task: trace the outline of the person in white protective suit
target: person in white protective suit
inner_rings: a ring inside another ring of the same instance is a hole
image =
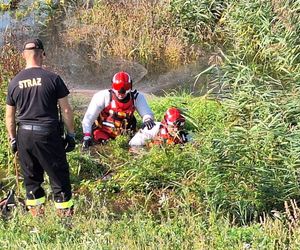
[[[189,141],[188,133],[184,130],[185,120],[179,108],[171,107],[166,112],[162,121],[160,122],[155,122],[155,126],[149,130],[144,129],[140,129],[130,141],[129,145],[132,149],[137,147],[144,146],[148,146],[166,144],[170,145],[175,144],[183,144]]]
[[[92,144],[92,142],[99,143],[105,142],[109,139],[113,139],[122,133],[130,131],[135,132],[136,130],[136,119],[134,115],[136,110],[142,118],[143,121],[142,128],[146,130],[151,130],[155,124],[154,121],[154,116],[143,94],[136,90],[132,90],[132,81],[130,75],[123,71],[117,73],[113,76],[111,89],[102,90],[96,93],[93,97],[84,116],[82,123],[83,133],[83,149],[89,148]]]

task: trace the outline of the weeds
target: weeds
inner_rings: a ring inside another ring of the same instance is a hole
[[[160,120],[168,106],[182,107],[191,118],[186,127],[193,132],[193,142],[183,147],[155,147],[139,155],[131,155],[128,151],[128,137],[122,136],[104,146],[96,147],[90,155],[83,155],[79,148],[69,155],[76,208],[72,229],[66,229],[55,216],[51,201],[46,205],[47,215],[41,223],[22,213],[16,213],[12,223],[0,222],[0,241],[3,247],[28,248],[34,246],[38,248],[69,248],[84,249],[97,248],[118,249],[122,248],[177,249],[298,249],[299,245],[299,125],[300,110],[299,101],[299,23],[297,12],[300,6],[297,1],[266,1],[231,1],[226,8],[220,6],[209,8],[207,3],[221,4],[217,1],[196,1],[189,6],[185,6],[186,1],[173,1],[178,24],[182,17],[181,28],[174,33],[162,28],[161,24],[169,20],[171,14],[157,1],[154,5],[142,1],[137,8],[131,9],[133,2],[99,2],[91,9],[81,10],[82,29],[89,29],[79,34],[79,42],[91,37],[98,40],[94,48],[101,56],[115,51],[125,57],[156,60],[156,56],[166,53],[170,63],[178,62],[187,47],[182,30],[193,33],[200,27],[193,26],[197,21],[207,34],[212,31],[227,37],[221,61],[216,57],[212,62],[210,72],[217,68],[219,73],[211,77],[227,90],[218,102],[211,96],[197,97],[184,93],[172,93],[162,98],[154,97],[151,106],[156,115],[156,120]],[[16,55],[10,46],[1,57],[0,65],[1,73],[2,103],[4,107],[6,85],[21,64],[8,60]],[[1,149],[1,169],[5,169],[10,163],[10,154],[6,146],[4,123],[0,128],[3,143]],[[211,20],[212,8],[223,8],[218,22]],[[165,52],[160,46],[167,41],[172,45]],[[184,8],[203,8],[208,12],[188,10]],[[80,117],[76,117],[76,124],[80,135]],[[187,16],[190,12],[197,16],[196,20]],[[103,25],[101,29],[94,29],[96,23]],[[150,31],[156,30],[157,37],[153,38]],[[141,30],[132,21],[134,16]],[[102,178],[107,173],[113,173],[106,179]]]
[[[97,3],[91,9],[82,8],[71,26],[66,33],[66,39],[71,44],[86,43],[92,46],[93,50],[92,59],[98,63],[103,56],[116,56],[124,59],[137,60],[146,65],[154,65],[158,63],[168,66],[177,66],[183,63],[193,61],[201,54],[201,50],[199,46],[193,46],[186,37],[191,35],[195,37],[201,34],[201,38],[197,39],[202,41],[207,39],[209,33],[212,33],[210,24],[204,20],[203,25],[196,28],[197,30],[192,29],[194,23],[187,24],[187,18],[180,17],[180,13],[176,12],[180,6],[189,6],[189,4],[185,5],[182,1],[172,1],[171,7],[168,1],[139,1],[138,4],[134,1],[119,2],[105,1]],[[210,7],[208,3],[196,7],[205,12]],[[195,9],[194,15],[198,14],[198,9]],[[202,26],[207,26],[203,32]],[[180,22],[181,26],[175,22]],[[189,30],[189,34],[185,33]],[[196,16],[195,22],[197,22]]]

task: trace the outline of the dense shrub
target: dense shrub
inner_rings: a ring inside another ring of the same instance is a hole
[[[213,36],[213,32],[215,28],[216,22],[220,19],[227,4],[225,3],[228,1],[220,0],[197,0],[199,1],[191,0],[172,0],[170,3],[170,10],[174,17],[174,22],[170,26],[179,26],[184,31],[184,35],[189,41],[193,43],[197,43],[205,41],[210,41]]]
[[[0,113],[1,117],[5,118],[6,96],[8,83],[22,68],[24,63],[21,59],[21,56],[16,49],[16,48],[9,44],[5,44],[7,45],[0,47],[0,73],[1,71],[0,78]],[[1,145],[0,150],[0,168],[4,169],[8,169],[11,162],[11,157],[8,157],[11,155],[10,148],[8,144],[7,133],[4,120],[0,124],[0,141]]]

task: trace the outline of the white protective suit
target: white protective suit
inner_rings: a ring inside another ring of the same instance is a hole
[[[140,129],[129,142],[129,146],[132,147],[144,146],[148,140],[150,140],[154,138],[158,133],[160,128],[161,122],[155,122],[155,126],[150,130],[148,130],[146,126],[144,129]]]
[[[110,104],[111,100],[111,95],[109,89],[105,89],[95,93],[92,99],[84,116],[82,123],[83,133],[92,133],[92,126],[95,121],[98,117],[102,110]],[[154,116],[143,94],[137,91],[135,95],[134,105],[136,109],[136,110],[142,118],[144,123],[146,119],[150,118],[154,119]],[[134,90],[131,91],[134,92]]]

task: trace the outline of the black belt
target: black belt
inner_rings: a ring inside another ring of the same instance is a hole
[[[37,131],[48,132],[53,130],[52,128],[38,125],[32,125],[22,124],[24,125],[20,125],[19,128],[20,129],[26,130]]]

